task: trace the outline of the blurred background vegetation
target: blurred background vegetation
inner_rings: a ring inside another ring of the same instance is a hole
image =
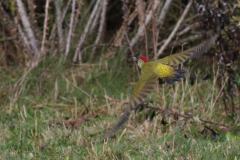
[[[181,159],[239,159],[240,103],[239,54],[240,38],[240,1],[235,0],[68,0],[5,0],[0,2],[0,150],[0,159],[51,159]],[[211,37],[215,32],[220,34],[215,46],[206,54],[198,59],[188,60],[185,64],[180,66],[187,71],[185,80],[173,85],[160,84],[158,89],[139,107],[125,126],[127,130],[122,130],[114,137],[107,142],[103,142],[103,136],[118,120],[138,79],[138,70],[130,57],[142,55],[154,60],[190,48]]]

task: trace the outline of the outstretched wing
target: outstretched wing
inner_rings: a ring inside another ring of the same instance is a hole
[[[143,99],[147,98],[148,95],[153,91],[154,91],[155,87],[156,86],[158,82],[158,78],[159,78],[157,74],[153,74],[152,72],[148,71],[149,72],[143,71],[140,77],[138,82],[135,87],[132,95],[130,99],[130,101],[131,109],[132,109],[138,106],[143,100]]]
[[[174,54],[163,58],[156,61],[162,62],[160,63],[166,64],[172,66],[174,66],[184,62],[188,59],[191,58],[195,58],[200,56],[208,51],[215,42],[219,35],[220,34],[215,34],[214,36],[198,45],[194,47],[179,53]]]
[[[131,113],[132,109],[137,107],[142,101],[143,103],[143,99],[147,98],[148,95],[153,91],[154,91],[155,87],[156,86],[158,82],[158,76],[150,72],[146,72],[142,71],[142,73],[140,77],[138,82],[134,88],[133,94],[132,95],[130,99],[130,101],[128,105],[125,109],[123,114],[117,124],[107,133],[105,137],[107,138],[114,134],[128,119]]]

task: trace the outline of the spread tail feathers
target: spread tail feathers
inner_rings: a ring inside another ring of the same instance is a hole
[[[179,69],[175,69],[174,72],[175,72],[173,76],[171,77],[166,77],[165,79],[166,83],[170,84],[174,84],[175,81],[182,81],[179,79],[185,77],[183,75],[186,71]]]
[[[109,138],[110,137],[120,128],[121,128],[122,125],[126,122],[127,122],[127,121],[129,118],[131,113],[131,109],[130,104],[127,108],[126,106],[126,109],[125,109],[123,114],[117,124],[106,134],[105,138]]]

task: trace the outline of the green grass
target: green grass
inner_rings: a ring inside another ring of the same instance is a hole
[[[188,79],[174,85],[160,85],[159,89],[159,93],[153,93],[146,101],[154,101],[155,107],[163,107],[166,109],[173,109],[177,112],[195,118],[185,119],[181,117],[175,120],[173,115],[169,115],[164,118],[168,124],[165,126],[161,124],[162,119],[165,115],[159,115],[151,121],[143,121],[146,112],[132,113],[131,118],[122,129],[118,131],[115,138],[110,139],[104,143],[103,140],[104,135],[118,120],[125,106],[128,97],[131,93],[134,85],[129,82],[136,82],[138,78],[137,73],[133,71],[133,64],[126,62],[124,54],[118,54],[108,60],[101,60],[101,62],[90,64],[74,66],[67,62],[59,60],[57,56],[49,60],[45,60],[29,73],[22,85],[20,94],[15,98],[16,91],[12,90],[17,81],[24,73],[20,71],[16,71],[17,75],[6,72],[1,72],[1,88],[0,139],[0,159],[219,159],[240,159],[240,152],[239,133],[223,131],[222,127],[212,124],[208,124],[197,120],[200,118],[233,127],[233,129],[239,129],[240,123],[239,118],[229,118],[224,111],[224,107],[220,96],[218,97],[219,90],[215,82],[214,78],[206,81],[198,80],[192,85],[188,84]],[[215,137],[210,130],[203,134],[199,133],[204,129],[205,125],[216,131],[219,134]],[[80,90],[82,89],[93,97],[91,98]],[[235,102],[239,102],[239,97],[235,97]],[[239,114],[239,103],[236,109]],[[203,74],[196,72],[199,77]],[[195,71],[191,71],[193,76]],[[231,103],[227,101],[229,107]],[[200,90],[198,95],[197,88]]]

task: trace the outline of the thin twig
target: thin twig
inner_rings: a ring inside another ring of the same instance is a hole
[[[173,0],[167,0],[164,5],[164,6],[161,11],[161,13],[158,20],[156,22],[156,26],[162,26],[164,22],[164,20],[166,16],[166,14],[172,1]]]
[[[171,47],[176,45],[186,43],[184,42],[189,42],[193,41],[202,37],[201,35],[195,34],[196,35],[192,35],[188,37],[177,40],[179,41],[169,43],[167,47]],[[163,45],[166,41],[168,39],[165,39],[163,40],[157,44],[157,47]]]
[[[130,9],[128,9],[127,2],[126,0],[122,0],[123,2],[123,6],[122,8],[124,12],[124,20],[123,24],[124,30],[125,31],[124,36],[126,40],[126,50],[130,49],[129,50],[131,51],[132,55],[133,58],[135,56],[131,45],[130,44],[130,43],[128,35],[128,28],[129,30],[128,23],[127,24],[128,17],[132,6],[131,4]],[[140,75],[138,67],[136,63],[134,63],[138,74],[138,77],[140,77]]]
[[[70,49],[71,38],[72,34],[73,23],[75,10],[75,4],[76,0],[73,0],[72,5],[72,10],[70,24],[68,36],[67,41],[65,55],[65,57],[67,57]]]
[[[32,28],[38,27],[36,25],[35,17],[36,19],[35,14],[36,16],[35,11],[35,6],[37,5],[34,4],[34,0],[28,0],[27,3],[28,8],[29,12],[29,14],[28,15],[30,16],[28,16],[31,24],[35,27]]]
[[[143,32],[144,32],[146,26],[150,21],[152,17],[152,12],[149,12],[147,16],[146,17],[145,21],[145,25],[141,25],[138,29],[137,33],[132,39],[130,43],[130,46],[134,46],[138,41],[140,37],[141,37]],[[161,1],[155,0],[154,3],[153,8],[155,11],[158,6],[159,6],[160,2]]]
[[[27,53],[29,58],[31,59],[32,54],[32,50],[30,46],[29,47],[29,42],[27,37],[25,33],[23,31],[21,26],[18,22],[18,18],[16,16],[15,21],[15,22],[12,21],[9,15],[2,6],[1,4],[0,6],[0,15],[3,21],[3,22],[7,22],[6,25],[7,25],[6,29],[9,33],[10,35],[14,36],[18,36],[20,40],[21,41],[15,41],[17,40],[13,39],[13,43],[16,47],[17,49],[20,48],[22,49],[22,47],[18,47],[19,42],[21,43],[25,50],[23,53],[23,54]],[[17,32],[17,29],[20,29],[22,30],[18,30],[19,34]],[[17,28],[16,29],[16,24],[17,26]]]
[[[84,31],[81,37],[76,50],[75,53],[73,60],[73,62],[76,62],[77,60],[77,56],[79,59],[80,63],[82,63],[82,53],[81,55],[80,50],[84,41],[85,41],[86,36],[89,30],[89,28],[95,15],[101,0],[97,0],[97,1],[93,10],[88,21],[86,26],[85,27]]]
[[[61,16],[61,22],[62,24],[65,17],[69,6],[72,0],[68,0],[68,2],[64,9],[63,8],[63,12]]]
[[[79,21],[79,16],[81,12],[80,13],[81,7],[83,4],[82,0],[81,0],[79,1],[78,2],[78,7],[76,11],[76,15],[74,20],[73,29],[72,28],[73,31],[71,32],[75,33],[75,29],[77,24]],[[92,2],[92,1],[91,0],[91,2]]]
[[[28,74],[34,67],[30,67],[24,74],[14,85],[14,89],[12,90],[16,90],[14,98],[14,101],[16,101],[21,92],[21,89],[20,88],[23,84],[26,78],[26,77]]]
[[[58,45],[60,49],[60,51],[63,51],[63,43],[64,39],[63,37],[62,22],[62,15],[60,3],[60,0],[56,0],[54,1],[56,13],[56,21],[58,32],[58,41],[59,39],[58,43],[59,43]]]
[[[143,0],[136,0],[136,4],[138,16],[139,22],[138,21],[139,26],[144,25],[146,24],[144,22],[145,18],[145,14],[146,16],[145,11],[146,4],[147,3],[143,2]],[[149,58],[148,55],[148,43],[147,38],[146,25],[144,29],[145,43],[146,55],[147,59]],[[130,20],[130,17],[129,18]]]
[[[187,26],[181,31],[176,34],[176,36],[180,36],[186,33],[192,29],[194,27],[199,26],[199,23],[194,23],[194,24]]]
[[[187,26],[188,27],[184,27],[186,28],[176,34],[177,38],[178,37],[186,33],[192,29],[194,27],[199,25],[199,23],[195,23],[195,24]],[[182,39],[175,43],[179,44],[182,43],[183,43],[187,41],[191,41],[196,39],[200,37],[201,37],[201,36],[195,33],[195,35],[187,37],[188,38],[184,38]],[[161,46],[163,44],[168,40],[166,39],[162,40],[161,42],[157,43],[157,46]],[[174,43],[171,43],[167,46],[173,46]]]
[[[99,7],[96,13],[93,21],[90,28],[90,32],[89,30],[90,33],[94,31],[94,30],[97,25],[97,23],[101,14],[101,12],[103,7],[101,6],[104,4],[100,4],[101,7]]]
[[[126,128],[125,128],[122,133],[117,142],[117,146],[120,141],[122,137],[125,133],[126,132]]]
[[[22,39],[24,43],[23,43],[26,48],[30,51],[31,50],[29,44],[28,40],[25,33],[24,33],[20,24],[16,25],[18,26],[18,32],[20,33],[21,37],[20,39]]]
[[[226,60],[226,59],[224,55],[225,53],[221,44],[220,39],[219,41],[219,47],[221,52],[220,56],[223,56],[218,60],[221,61],[222,61],[223,58],[225,66],[225,68],[227,63]],[[226,90],[223,90],[223,94],[222,98],[224,105],[226,114],[227,114],[228,108],[226,102],[225,97],[227,97],[225,91]],[[221,86],[221,82],[217,76],[216,74],[217,79],[217,83],[220,91]],[[217,64],[221,64],[221,62],[220,62]],[[225,69],[226,71],[226,68]]]
[[[57,29],[56,25],[57,26],[55,22],[52,27],[52,29],[49,37],[48,42],[50,49],[50,53],[54,52],[55,48],[55,44],[56,34],[56,27]]]
[[[148,44],[147,35],[146,26],[144,29],[145,40],[145,44],[146,54],[146,58],[149,59],[148,52]]]
[[[157,57],[159,57],[170,42],[176,33],[176,32],[179,28],[181,24],[188,12],[193,2],[192,0],[189,0],[189,2],[180,18],[174,29],[164,44],[160,49],[157,54]]]
[[[193,117],[185,115],[180,113],[175,110],[174,111],[170,109],[164,110],[157,107],[146,106],[148,107],[146,108],[151,108],[155,110],[160,112],[161,113],[165,115],[167,114],[171,115],[175,115],[189,119],[192,119]],[[213,124],[219,126],[229,127],[229,126],[222,124],[217,123],[210,120],[203,119],[199,118],[199,119],[201,122]]]
[[[145,15],[145,11],[144,13],[145,9],[146,4],[142,1],[144,0],[136,0],[136,4],[138,16],[139,22],[138,21],[139,26],[143,25],[144,23]]]
[[[83,14],[84,15],[80,17],[82,17],[80,21],[80,22],[84,20],[85,20],[85,18],[88,14],[90,10],[91,10],[94,5],[94,2],[95,4],[97,0],[91,0],[90,5],[89,3],[88,7]]]
[[[47,23],[48,19],[48,12],[49,4],[49,0],[46,0],[45,15],[44,26],[43,35],[42,42],[41,46],[42,44],[41,48],[41,52],[43,55],[44,51],[44,48],[46,36]]]
[[[98,32],[98,35],[96,39],[94,45],[95,43],[95,45],[99,43],[100,39],[103,34],[103,30],[105,21],[106,13],[107,4],[107,0],[103,0],[102,5],[101,21],[100,24]],[[97,47],[93,47],[92,51],[89,58],[89,61],[91,61],[94,55],[96,48]]]
[[[105,96],[104,95],[105,98],[108,110],[109,113],[110,109],[110,106],[108,100],[107,96],[108,98],[106,90],[103,86],[102,88],[102,86],[99,82],[97,79],[97,81],[98,85],[104,90]]]
[[[155,20],[154,7],[153,6],[154,0],[151,0],[151,4],[152,14],[152,28],[153,36],[152,34],[153,39],[154,49],[154,53],[155,57],[154,55],[155,59],[154,57],[155,61],[157,58],[156,56],[157,52],[156,40],[155,35]]]
[[[84,48],[81,52],[83,55],[84,51],[85,53],[87,49],[94,47],[100,47],[98,46],[102,47],[107,46],[112,46],[109,44],[93,44],[91,45],[90,45]],[[113,45],[113,47],[124,47],[122,46],[117,46]]]
[[[118,31],[117,34],[108,50],[104,56],[104,58],[108,58],[109,57],[115,53],[117,52],[112,51],[112,49],[113,47],[118,45],[121,44],[122,40],[124,36],[124,22],[125,24],[124,20],[121,27]],[[128,18],[127,23],[129,25],[131,24],[137,15],[136,9],[132,14],[130,14]]]
[[[63,78],[73,86],[79,89],[80,90],[89,97],[97,101],[99,101],[93,97],[85,91],[79,87],[77,86],[69,80],[60,72],[59,72]]]
[[[16,31],[14,23],[7,12],[5,10],[2,5],[1,3],[0,5],[0,10],[1,16],[1,20],[6,21],[11,30]]]
[[[39,48],[38,49],[37,41],[34,34],[33,30],[32,30],[30,22],[29,22],[27,14],[22,1],[20,0],[16,0],[18,8],[22,22],[26,32],[32,48],[33,48],[34,53],[39,59],[40,55]]]
[[[198,86],[197,88],[197,92],[199,97],[199,101],[200,100],[203,113],[205,113],[204,105],[203,104],[201,96],[199,92]]]

